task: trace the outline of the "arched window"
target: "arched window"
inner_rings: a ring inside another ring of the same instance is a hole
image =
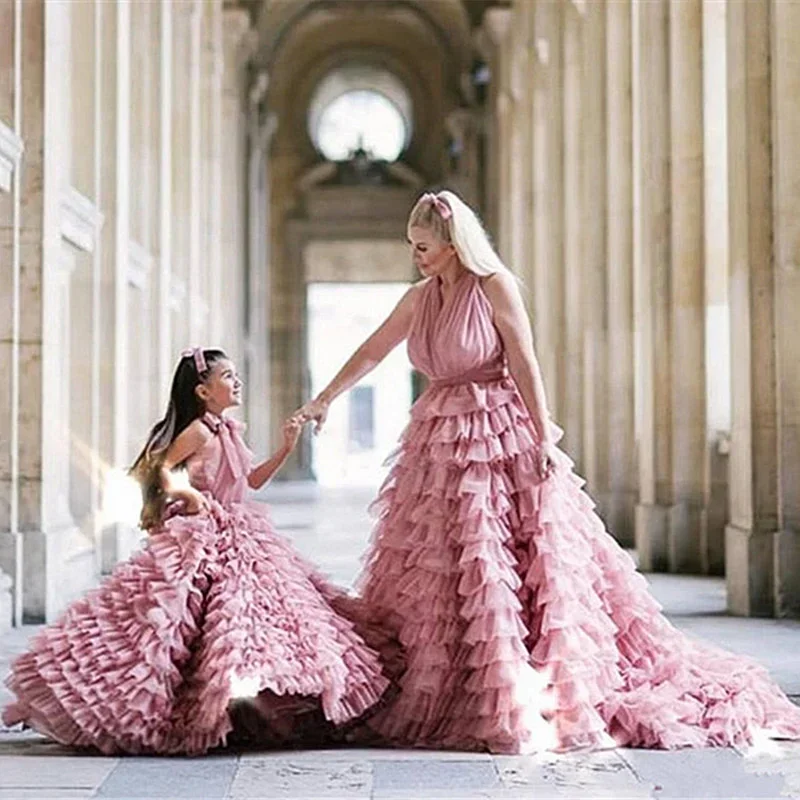
[[[353,65],[335,70],[322,80],[314,93],[309,111],[309,131],[313,142],[324,157],[332,161],[348,160],[356,151],[365,150],[372,158],[394,162],[407,146],[411,135],[411,103],[407,91],[400,81],[391,73],[373,68]]]

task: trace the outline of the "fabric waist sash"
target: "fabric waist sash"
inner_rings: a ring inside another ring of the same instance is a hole
[[[445,387],[463,385],[473,383],[486,383],[503,379],[508,377],[508,370],[504,367],[487,369],[475,370],[459,375],[447,378],[429,379],[430,386],[437,387]]]

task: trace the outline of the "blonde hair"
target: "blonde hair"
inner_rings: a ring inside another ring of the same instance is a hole
[[[488,276],[499,272],[513,275],[512,271],[503,263],[493,247],[490,239],[476,213],[453,192],[445,190],[435,195],[427,193],[420,197],[412,209],[409,216],[408,227],[420,227],[431,231],[444,242],[452,243],[463,266],[470,271],[481,276]],[[443,206],[451,212],[444,216],[440,210]]]

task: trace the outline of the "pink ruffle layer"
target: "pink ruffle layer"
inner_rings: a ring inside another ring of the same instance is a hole
[[[24,723],[65,744],[94,747],[105,753],[200,753],[224,743],[231,729],[229,707],[239,685],[262,713],[263,724],[283,733],[291,732],[294,716],[307,715],[313,697],[322,719],[338,725],[356,718],[375,705],[388,685],[379,656],[354,628],[361,605],[332,589],[273,529],[265,509],[257,504],[234,504],[226,508],[213,501],[210,513],[194,516],[172,516],[149,539],[148,546],[115,570],[99,589],[72,605],[57,623],[44,629],[14,665],[7,683],[18,699],[2,713],[5,724]],[[378,648],[389,643],[371,629],[371,639]]]
[[[374,505],[378,520],[360,584],[365,601],[377,610],[390,610],[401,619],[400,637],[408,664],[397,699],[367,723],[386,741],[394,744],[513,752],[617,745],[656,748],[740,745],[750,742],[758,730],[779,737],[800,738],[800,710],[791,703],[758,664],[683,635],[667,621],[628,554],[607,533],[567,456],[559,452],[558,470],[542,483],[535,469],[536,442],[530,419],[511,380],[487,383],[430,388],[415,405],[389,475]]]

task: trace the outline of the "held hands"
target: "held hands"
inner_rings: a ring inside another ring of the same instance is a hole
[[[298,441],[302,431],[303,423],[296,414],[284,422],[282,430],[285,449],[291,452],[295,447]]]
[[[329,403],[320,397],[318,397],[308,402],[296,411],[290,418],[299,422],[301,426],[308,422],[315,422],[314,433],[317,434],[321,431],[327,418]]]

